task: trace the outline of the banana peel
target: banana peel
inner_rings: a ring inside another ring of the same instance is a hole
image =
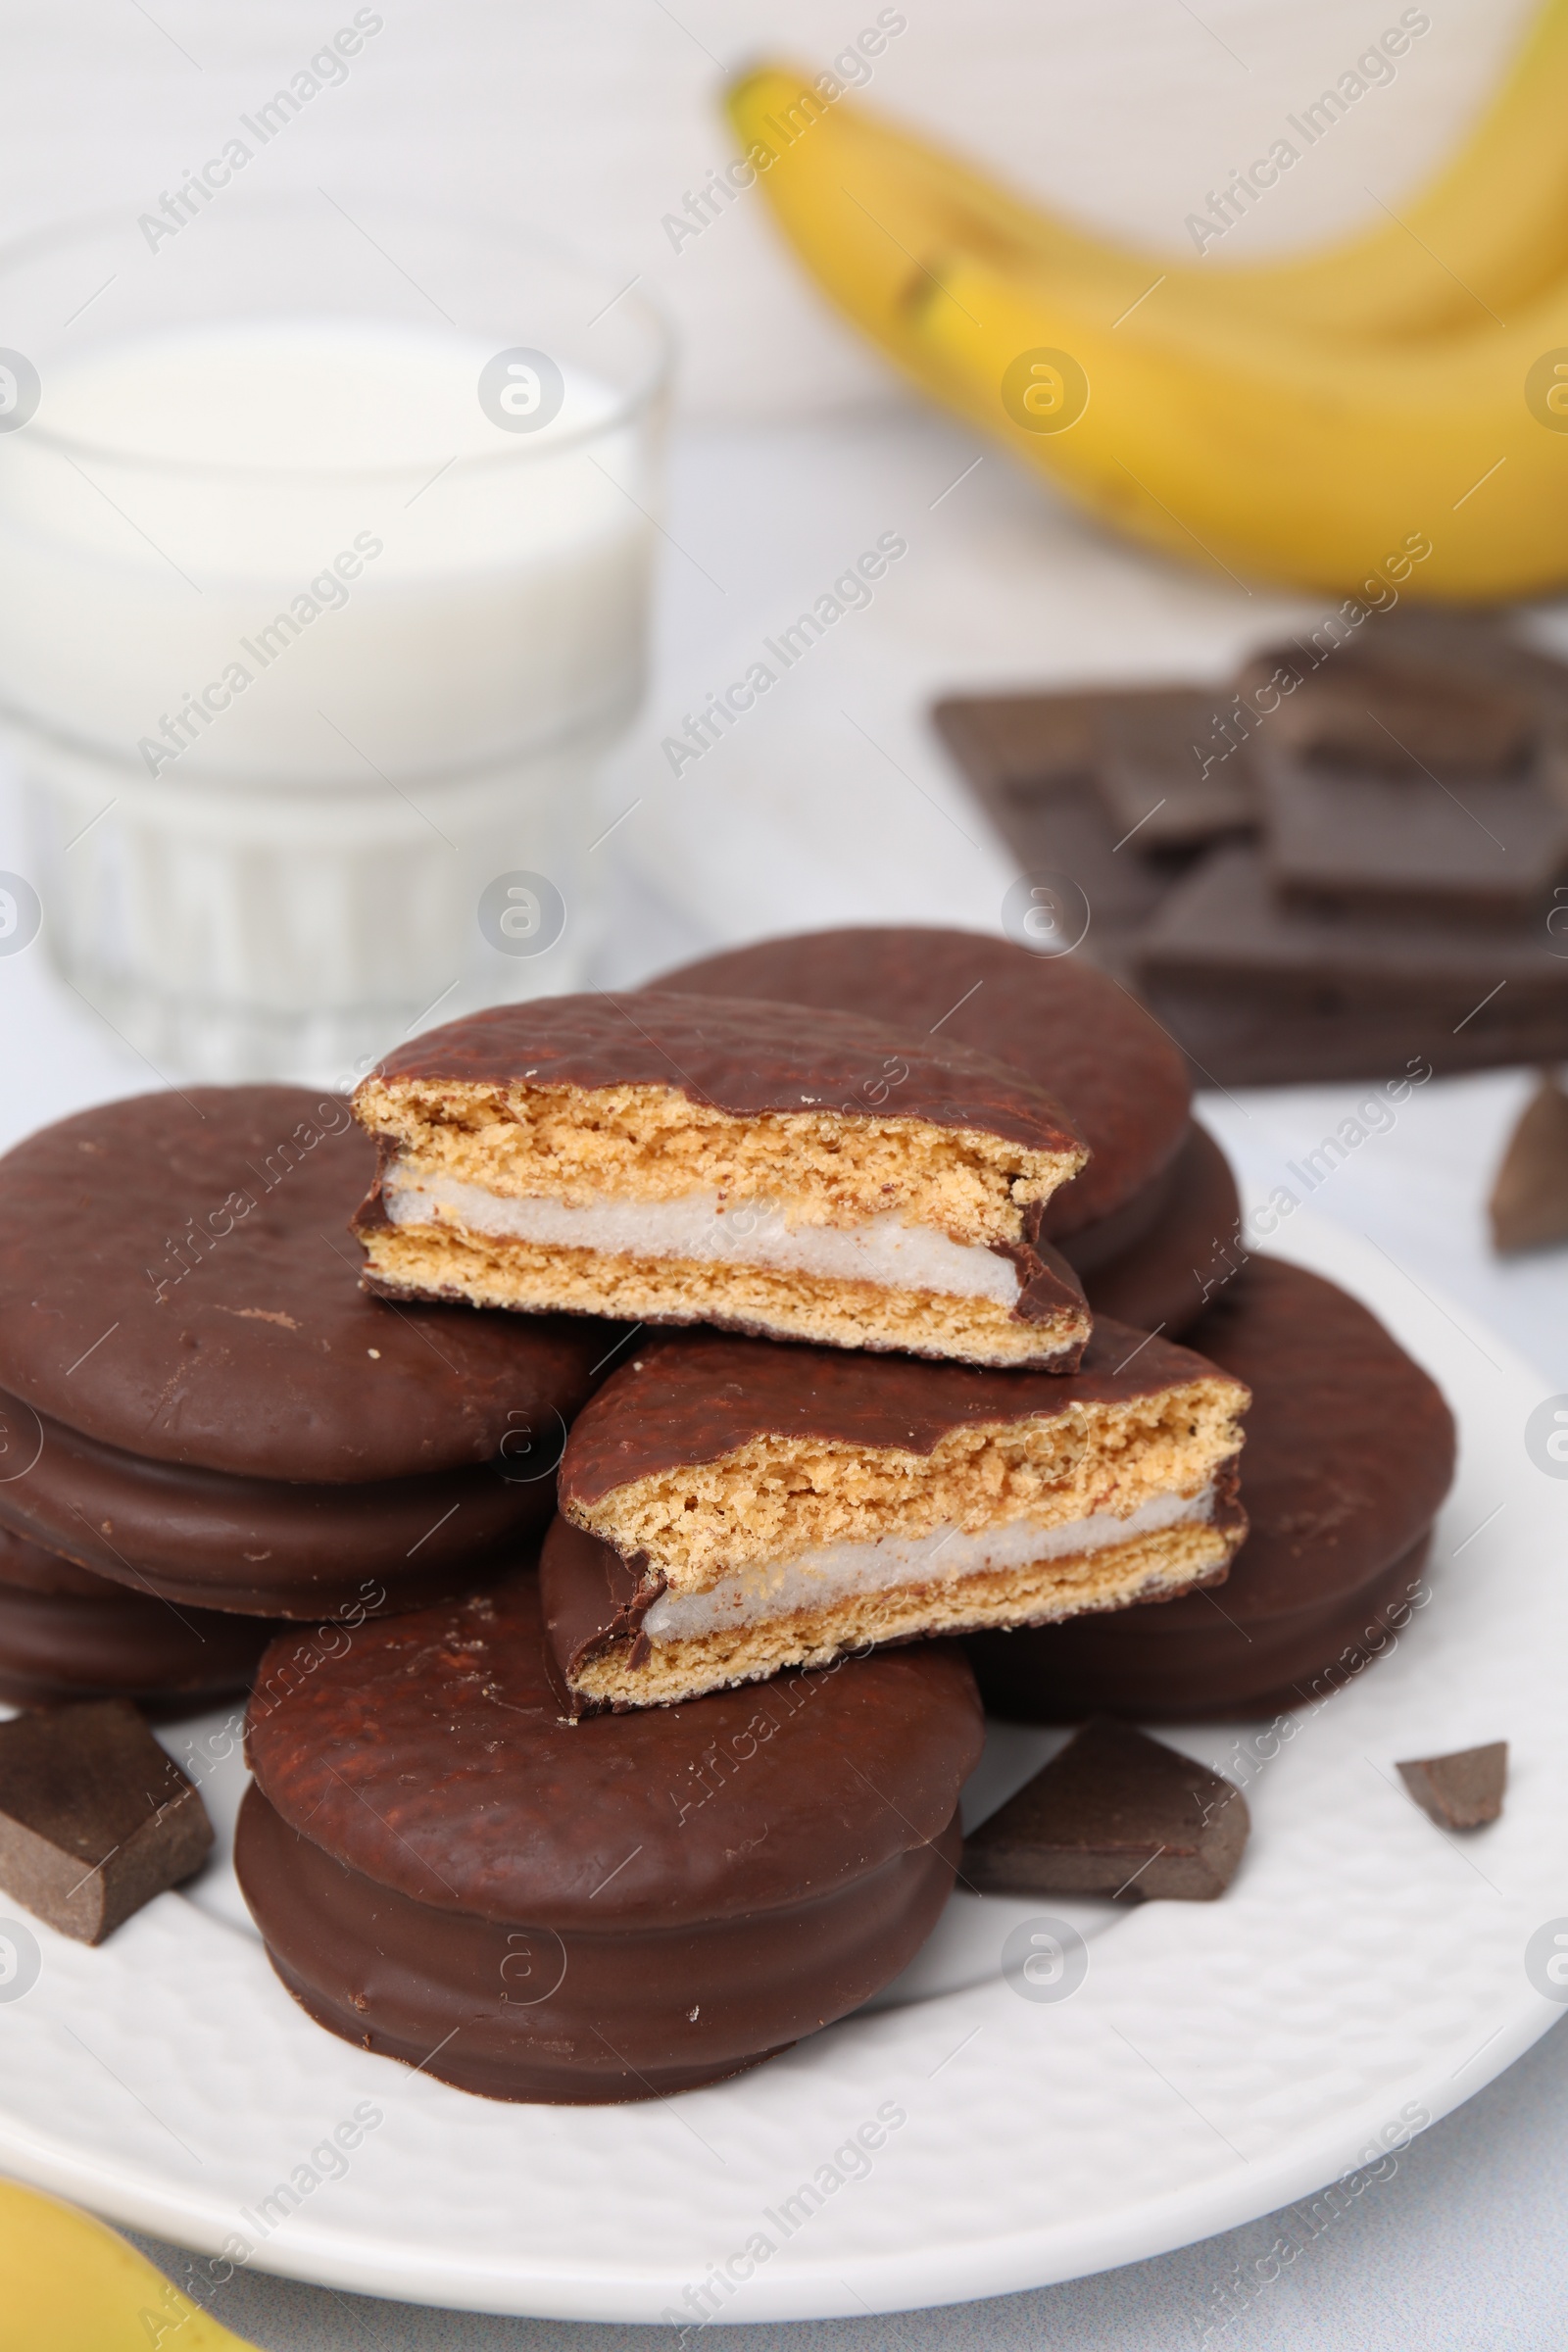
[[[0,2182],[0,2352],[255,2352],[255,2347],[225,2328],[176,2289],[169,2278],[108,2227],[52,2198],[9,2182]]]

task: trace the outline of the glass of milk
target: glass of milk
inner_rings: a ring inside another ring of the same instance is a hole
[[[45,939],[63,976],[159,1069],[217,1077],[345,1077],[429,1017],[578,984],[594,931],[586,856],[598,830],[591,775],[641,694],[668,352],[664,331],[636,291],[519,232],[347,191],[255,195],[198,174],[152,213],[48,234],[0,256],[0,715],[29,790]]]

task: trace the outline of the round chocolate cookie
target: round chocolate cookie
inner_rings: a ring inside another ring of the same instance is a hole
[[[508,1560],[551,1516],[565,1417],[548,1419],[538,1445],[524,1425],[511,1432],[496,1462],[476,1468],[357,1485],[272,1482],[136,1457],[86,1438],[0,1395],[0,1424],[35,1433],[35,1459],[27,1476],[0,1487],[0,1520],[102,1577],[164,1596],[181,1606],[301,1619],[340,1616],[354,1607],[416,1607]]]
[[[341,1101],[290,1087],[249,1086],[145,1096],[84,1112],[31,1137],[0,1161],[0,1412],[9,1453],[35,1458],[0,1480],[0,1521],[102,1574],[192,1604],[296,1617],[335,1614],[377,1578],[391,1606],[417,1604],[549,1515],[561,1444],[610,1340],[603,1324],[383,1303],[359,1287],[363,1253],[346,1229],[374,1174],[375,1150]]]
[[[1217,1590],[1036,1630],[975,1637],[966,1644],[990,1711],[1013,1719],[1064,1723],[1102,1712],[1138,1720],[1184,1720],[1274,1713],[1321,1698],[1390,1644],[1415,1594],[1434,1518],[1452,1479],[1453,1421],[1438,1388],[1366,1308],[1331,1283],[1280,1260],[1255,1256],[1219,1295],[1185,1342],[1250,1386],[1239,1491],[1251,1530]]]
[[[907,1963],[931,1930],[954,1883],[959,1788],[978,1758],[983,1726],[971,1675],[952,1645],[910,1646],[665,1708],[566,1724],[547,1673],[536,1578],[510,1577],[491,1593],[368,1627],[308,1666],[282,1642],[261,1662],[247,1737],[255,1782],[241,1813],[235,1860],[246,1898],[284,1984],[330,2031],[491,2097],[589,2104],[665,2095],[734,2074],[858,2006]]]
[[[26,1707],[89,1697],[127,1697],[164,1712],[176,1705],[192,1710],[248,1686],[257,1662],[276,1629],[267,1621],[175,1608],[162,1600],[122,1588],[0,1528],[0,1702]]]
[[[1172,1164],[1164,1208],[1152,1227],[1127,1250],[1095,1268],[1079,1270],[1093,1313],[1192,1343],[1192,1326],[1203,1312],[1208,1298],[1233,1277],[1244,1253],[1240,1200],[1234,1176],[1224,1153],[1207,1131],[1195,1122]]]
[[[1188,1136],[1191,1090],[1184,1055],[1133,997],[1101,972],[1070,956],[1041,957],[995,936],[943,929],[856,927],[774,939],[711,956],[661,975],[652,985],[662,992],[769,999],[820,1008],[854,1011],[976,1050],[1026,1073],[1061,1102],[1092,1151],[1090,1164],[1048,1203],[1042,1231],[1083,1275],[1127,1250],[1165,1208],[1172,1161]]]

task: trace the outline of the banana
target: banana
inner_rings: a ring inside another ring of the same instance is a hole
[[[254,2347],[225,2329],[175,2289],[166,2276],[109,2229],[70,2207],[12,2183],[0,2183],[0,2352],[148,2352],[149,2346],[164,2346],[166,2352],[254,2352]]]
[[[1069,270],[1098,285],[1108,320],[1151,292],[1161,313],[1261,318],[1359,342],[1446,336],[1530,305],[1568,271],[1568,147],[1559,128],[1568,103],[1568,0],[1546,0],[1506,80],[1458,155],[1422,197],[1361,235],[1301,258],[1248,266],[1190,260],[1103,240],[1004,190],[956,159],[900,130],[844,95],[829,100],[813,77],[784,66],[766,65],[740,78],[727,93],[727,109],[747,154],[768,156],[760,180],[788,235],[842,308],[881,340],[895,330],[888,304],[900,289],[899,258],[943,248],[1023,272]]]
[[[1466,603],[1544,593],[1568,578],[1568,160],[1551,117],[1568,101],[1568,0],[1548,0],[1509,83],[1464,151],[1409,220],[1305,260],[1251,270],[1198,270],[1105,243],[1027,205],[966,167],[780,67],[755,71],[729,93],[730,112],[783,228],[830,297],[923,390],[997,437],[1102,518],[1165,552],[1232,573],[1385,600],[1395,579],[1416,598]],[[1428,229],[1468,267],[1469,285],[1442,265],[1413,269]],[[1508,305],[1506,325],[1474,279]]]
[[[900,338],[910,349],[917,380],[1043,471],[1097,515],[1166,553],[1230,572],[1389,602],[1388,579],[1430,601],[1471,602],[1543,593],[1568,576],[1568,287],[1555,287],[1509,328],[1493,327],[1441,345],[1345,348],[1243,320],[1171,318],[1146,308],[1113,327],[1071,273],[1047,287],[963,256],[935,254],[906,276]]]

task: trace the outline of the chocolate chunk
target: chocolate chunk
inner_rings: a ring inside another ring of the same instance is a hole
[[[1507,1773],[1507,1741],[1498,1741],[1432,1758],[1397,1762],[1396,1768],[1412,1799],[1439,1827],[1454,1830],[1472,1829],[1494,1821],[1501,1813]]]
[[[1103,692],[1034,693],[955,697],[938,702],[932,711],[933,725],[978,791],[1028,792],[1068,783],[1093,782],[1098,753],[1097,722],[1106,698]]]
[[[1202,762],[1193,748],[1210,746],[1218,712],[1228,701],[1223,688],[1135,685],[1083,693],[954,698],[935,706],[934,725],[1004,835],[1027,861],[1043,844],[1037,829],[1053,797],[1085,784],[1093,786],[1112,822],[1112,842],[1137,825],[1143,850],[1191,846],[1255,823],[1246,760]]]
[[[1305,760],[1408,779],[1426,770],[1448,780],[1503,775],[1523,765],[1536,729],[1530,700],[1502,680],[1452,671],[1437,655],[1398,650],[1386,642],[1337,648],[1314,665],[1307,650],[1291,643],[1265,650],[1244,671],[1243,692],[1257,709],[1256,688],[1291,675],[1298,681],[1272,708],[1263,703],[1258,736],[1275,749]]]
[[[962,1877],[978,1893],[1209,1900],[1222,1893],[1236,1874],[1250,1823],[1245,1799],[1236,1785],[1129,1726],[1101,1717],[1087,1725],[1054,1759],[964,1841]]]
[[[1158,689],[948,699],[933,717],[994,826],[1027,870],[1065,872],[1089,900],[1092,921],[1078,956],[1139,992],[1205,1083],[1240,1085],[1401,1075],[1420,1056],[1444,1072],[1568,1056],[1568,978],[1554,964],[1542,914],[1568,832],[1557,773],[1568,735],[1568,665],[1508,635],[1492,615],[1400,611],[1363,614],[1357,638],[1345,627],[1266,649],[1243,669],[1236,692]],[[1222,838],[1244,824],[1260,762],[1310,776],[1287,807],[1278,795],[1250,811],[1251,824],[1279,815],[1280,852]],[[1158,760],[1161,725],[1202,716],[1187,748],[1200,753],[1184,771],[1172,728],[1168,769]],[[1149,744],[1147,776],[1171,776],[1170,792],[1137,784],[1139,741]]]
[[[179,1884],[201,1866],[213,1842],[213,1831],[198,1791],[156,1740],[134,1706],[125,1700],[109,1699],[24,1713],[0,1726],[0,1888],[65,1935],[95,1944],[154,1896]]]
[[[1568,1097],[1553,1076],[1544,1076],[1512,1133],[1491,1194],[1489,1209],[1494,1247],[1499,1254],[1568,1243]]]
[[[1423,1062],[1442,1074],[1516,1061],[1551,1061],[1568,1055],[1568,960],[1557,956],[1544,925],[1502,937],[1433,921],[1393,924],[1377,917],[1284,906],[1271,895],[1260,851],[1245,845],[1218,849],[1170,894],[1139,946],[1136,960],[1143,997],[1213,1084],[1235,1085],[1403,1077]]]
[[[1106,696],[1097,715],[1097,787],[1118,836],[1117,856],[1135,839],[1141,856],[1156,850],[1198,847],[1230,834],[1255,829],[1258,815],[1249,748],[1204,763],[1221,699],[1212,689],[1170,689]]]
[[[1324,765],[1301,757],[1275,740],[1255,754],[1268,828],[1265,861],[1286,902],[1397,915],[1421,914],[1452,921],[1544,925],[1553,884],[1568,865],[1568,798],[1563,791],[1560,754],[1545,752],[1531,766],[1496,774],[1460,769],[1449,760],[1441,771],[1412,760],[1398,773],[1390,766]]]
[[[1116,847],[1126,828],[1114,822],[1101,795],[1099,723],[1109,697],[1099,695],[955,699],[938,705],[932,717],[991,823],[1026,872],[1054,871],[1071,876],[1091,906],[1091,926],[1075,957],[1124,981],[1129,951],[1183,867],[1140,855],[1137,843]]]
[[[1444,610],[1403,605],[1375,616],[1368,637],[1368,650],[1380,663],[1488,688],[1498,688],[1521,698],[1538,727],[1552,727],[1568,718],[1568,664],[1516,632],[1495,610]]]

